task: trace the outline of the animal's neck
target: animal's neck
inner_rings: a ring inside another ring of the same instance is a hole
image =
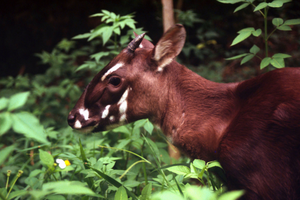
[[[174,72],[169,81],[170,86],[165,111],[161,119],[161,127],[165,134],[172,139],[173,143],[187,153],[191,158],[200,158],[206,160],[216,159],[216,151],[221,137],[232,118],[237,108],[233,91],[237,83],[229,84],[216,83],[205,79],[183,66],[177,65],[179,66],[173,67]]]

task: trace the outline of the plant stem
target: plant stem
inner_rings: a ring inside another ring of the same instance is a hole
[[[148,183],[148,181],[147,176],[145,163],[143,161],[142,166],[143,164],[143,170],[145,182],[145,185],[149,184]],[[144,140],[143,143],[141,150],[141,155],[143,158],[143,150],[145,142]]]
[[[264,32],[265,32],[264,36],[265,34],[264,38],[265,42],[264,40],[265,44],[265,54],[266,56],[264,57],[268,57],[268,40],[267,25],[267,13],[268,11],[266,6],[264,9]],[[267,71],[270,71],[270,69],[268,65]],[[266,2],[266,0],[263,1]]]

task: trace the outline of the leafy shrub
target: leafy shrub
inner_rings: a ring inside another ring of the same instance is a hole
[[[220,194],[225,191],[223,170],[217,162],[206,163],[200,160],[192,161],[183,157],[179,161],[171,160],[166,150],[167,146],[165,137],[146,119],[141,120],[113,130],[86,135],[73,130],[66,124],[66,116],[81,94],[81,87],[86,85],[91,79],[94,73],[102,68],[128,41],[133,32],[127,30],[126,35],[121,35],[126,26],[135,29],[135,22],[131,15],[119,16],[107,11],[93,15],[93,17],[100,16],[104,22],[89,33],[78,36],[74,38],[89,38],[91,44],[77,49],[74,41],[62,40],[52,52],[44,52],[35,55],[41,58],[42,63],[50,66],[45,74],[19,76],[15,78],[9,77],[0,80],[0,133],[1,137],[0,146],[0,199],[102,199],[163,199],[172,197],[178,199],[207,199],[235,199],[242,195],[242,191]],[[85,58],[92,54],[90,60],[81,65],[80,58]],[[98,45],[103,44],[102,50],[108,50],[97,53]],[[136,33],[142,30],[136,28]],[[103,28],[107,31],[99,31]],[[191,184],[203,186],[191,186]]]

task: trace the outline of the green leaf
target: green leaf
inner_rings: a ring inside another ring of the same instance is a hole
[[[219,200],[235,200],[240,198],[245,192],[242,190],[238,190],[240,191],[233,191],[227,192],[221,195],[218,199]]]
[[[269,3],[263,2],[259,4],[258,4],[254,10],[254,12],[265,8],[269,5],[267,4]]]
[[[22,93],[18,93],[11,96],[9,102],[8,107],[8,111],[11,111],[21,107],[25,104],[30,93],[31,92],[20,92]]]
[[[91,33],[83,33],[85,34],[80,34],[76,36],[75,36],[71,39],[82,39],[89,38],[91,35]]]
[[[0,113],[0,136],[7,132],[10,128],[11,128],[12,124],[11,114],[8,112],[3,112],[5,113]]]
[[[207,168],[209,169],[215,167],[222,168],[223,169],[219,162],[217,161],[212,161],[208,163],[208,167]]]
[[[46,138],[46,137],[43,126],[39,123],[39,121],[33,114],[26,112],[22,112],[18,113],[10,114],[13,122],[12,127],[15,132],[23,134],[27,137],[30,138],[34,139],[42,143],[49,143]]]
[[[0,165],[4,164],[3,163],[7,158],[11,152],[15,150],[16,146],[14,145],[10,145],[12,146],[8,146],[4,148],[0,151]]]
[[[276,0],[270,3],[268,3],[269,8],[270,7],[277,8],[282,7],[283,3],[283,2]]]
[[[235,9],[234,12],[234,13],[245,8],[249,5],[251,4],[249,3],[245,3],[243,4],[242,4]]]
[[[276,68],[284,68],[285,66],[284,59],[282,58],[278,58],[274,57],[276,58],[272,58],[270,62],[271,64],[272,65]]]
[[[49,168],[53,167],[54,165],[54,159],[48,152],[44,151],[41,149],[39,149],[39,157],[42,163],[48,167]]]
[[[109,52],[107,52],[101,51],[101,52],[94,54],[90,56],[93,60],[93,57],[98,63],[103,56],[108,56],[109,54]]]
[[[290,58],[291,56],[287,54],[279,53],[275,54],[271,57],[274,58],[279,58],[283,59],[286,58]]]
[[[241,2],[244,2],[244,0],[216,0],[222,3],[229,4],[233,4]]]
[[[0,99],[0,110],[2,110],[6,108],[7,108],[9,101],[7,98],[3,97],[1,98]]]
[[[260,36],[262,32],[261,29],[257,29],[256,31],[252,32],[252,35],[256,37]]]
[[[143,189],[141,195],[140,200],[149,200],[152,192],[152,183],[150,183],[146,185]]]
[[[91,167],[89,168],[92,169],[94,171],[103,178],[111,184],[118,188],[122,186],[122,184],[117,181],[113,178],[105,174],[99,170]],[[126,190],[128,195],[132,197],[132,199],[136,200],[137,198],[136,196],[125,187],[124,187]]]
[[[291,31],[292,30],[291,27],[284,25],[277,27],[278,30],[285,31]]]
[[[260,48],[255,45],[253,45],[250,50],[250,53],[257,54],[260,50]]]
[[[147,119],[147,120],[144,126],[145,130],[150,134],[152,134],[154,127],[152,123]]]
[[[196,159],[193,161],[193,165],[198,168],[201,169],[203,169],[204,168],[206,164],[204,160]]]
[[[173,166],[166,168],[167,170],[180,175],[185,175],[191,173],[190,169],[186,166]]]
[[[9,199],[13,199],[19,196],[23,196],[29,194],[29,192],[25,190],[20,190],[12,192],[9,194],[8,200]]]
[[[128,197],[125,189],[122,185],[121,187],[119,187],[115,195],[114,200],[128,200]]]
[[[60,194],[79,195],[79,194],[84,195],[94,196],[103,197],[100,195],[98,195],[93,192],[90,188],[85,187],[85,184],[80,182],[74,181],[59,181],[55,182],[52,182],[44,183],[42,187],[42,191],[43,191]]]
[[[300,19],[289,19],[291,20],[286,20],[284,23],[284,25],[299,25],[300,23]]]
[[[269,65],[271,60],[271,58],[269,57],[267,57],[263,59],[260,64],[260,69],[262,69]]]
[[[107,28],[105,32],[104,31],[102,37],[103,41],[103,45],[107,44],[106,43],[110,38],[112,34],[113,29],[111,28]]]
[[[242,59],[241,64],[241,65],[247,62],[252,59],[255,55],[254,54],[250,54],[246,56]]]
[[[231,45],[232,46],[237,44],[243,41],[249,37],[252,33],[252,31],[244,31],[240,33],[233,41]]]
[[[283,19],[281,18],[275,18],[272,20],[272,24],[277,27],[283,24]]]
[[[243,53],[245,54],[242,54],[228,58],[225,59],[227,60],[232,60],[240,58],[245,56],[249,54],[247,53]]]

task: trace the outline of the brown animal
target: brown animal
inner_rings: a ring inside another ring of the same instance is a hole
[[[138,36],[115,58],[102,70],[97,74],[87,87],[68,117],[70,127],[87,131],[96,130],[104,130],[112,124],[127,123],[144,118],[148,118],[162,129],[165,134],[170,137],[174,144],[192,158],[197,158],[209,161],[217,159],[223,167],[227,176],[229,189],[245,189],[246,193],[243,198],[250,200],[261,199],[276,200],[289,199],[293,200],[300,199],[300,68],[287,68],[272,71],[252,79],[236,83],[216,83],[205,79],[176,62],[174,58],[179,54],[184,44],[186,34],[183,25],[175,25],[164,34],[156,46],[143,38],[144,34]]]

